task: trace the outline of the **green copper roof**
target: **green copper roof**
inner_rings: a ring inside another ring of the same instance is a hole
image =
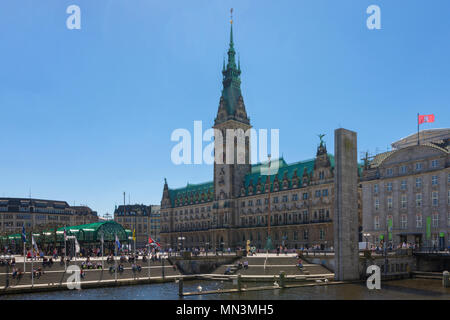
[[[312,173],[314,168],[315,158],[303,161],[296,162],[291,164],[287,164],[283,158],[277,159],[279,160],[272,161],[271,168],[274,168],[274,162],[278,161],[279,166],[276,174],[271,173],[270,177],[271,185],[271,190],[273,190],[273,183],[277,175],[280,184],[286,174],[289,181],[289,188],[293,187],[292,186],[292,179],[294,176],[295,171],[297,176],[301,180],[303,173],[306,167],[308,175]],[[262,168],[267,167],[267,164],[260,164],[252,165],[251,173],[246,175],[244,184],[246,191],[246,195],[248,195],[248,188],[251,182],[255,188],[258,183],[259,178],[262,185],[267,180],[267,174],[261,174],[261,172],[267,172]],[[334,165],[334,157],[331,155],[329,155],[332,168]]]
[[[301,185],[301,181],[305,168],[308,175],[312,174],[314,170],[314,166],[316,158],[311,159],[288,164],[281,158],[276,160],[272,161],[271,168],[274,168],[274,163],[278,161],[278,172],[274,175],[273,170],[270,177],[271,187],[271,191],[273,191],[273,182],[277,176],[280,184],[285,176],[285,174],[289,184],[287,188],[293,188],[293,179],[295,171],[299,181],[299,185]],[[250,183],[256,188],[259,179],[263,186],[267,178],[267,162],[265,163],[260,163],[252,165],[251,172],[245,176],[244,186],[245,188],[245,195],[249,195],[248,190]],[[333,154],[327,154],[330,161],[330,165],[332,169],[335,167],[335,159]],[[358,162],[358,175],[361,176],[363,164]],[[265,174],[261,174],[262,171]]]
[[[93,242],[100,241],[102,233],[104,241],[114,241],[116,234],[120,241],[127,241],[128,237],[123,226],[116,222],[111,220],[107,221],[93,223],[73,226],[67,226],[65,227],[67,235],[76,237],[78,241],[82,241]],[[34,237],[51,244],[54,240],[55,228],[44,231],[40,233],[33,233]],[[64,242],[64,226],[56,229],[56,242]],[[21,234],[13,234],[6,237],[7,239],[14,240],[21,240]],[[28,243],[32,241],[27,238]]]
[[[79,241],[100,241],[102,232],[105,241],[114,241],[116,234],[120,241],[127,241],[128,238],[122,225],[114,221],[110,220],[109,221],[105,221],[87,224],[72,226],[67,226],[66,231],[68,235],[75,235]],[[62,238],[64,227],[62,227],[57,229],[57,234]]]
[[[224,100],[227,111],[229,115],[234,115],[237,107],[239,97],[242,95],[240,86],[241,82],[240,77],[241,72],[240,67],[241,66],[237,67],[235,57],[236,53],[234,49],[233,34],[233,29],[231,24],[230,36],[230,40],[228,54],[228,62],[225,69],[222,71],[223,77],[223,85],[222,96]]]
[[[186,205],[191,203],[195,203],[195,201],[201,201],[203,195],[203,201],[205,202],[213,200],[214,189],[214,185],[213,181],[197,184],[190,184],[188,183],[186,187],[175,189],[169,189],[169,193],[171,201],[173,207],[175,204],[176,199],[178,204]]]

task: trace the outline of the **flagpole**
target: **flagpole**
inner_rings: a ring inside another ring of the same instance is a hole
[[[115,280],[117,283],[117,258],[116,260],[117,256],[117,233],[115,236],[115,255],[114,259],[115,265]]]
[[[104,252],[103,254],[104,250],[104,237],[102,232],[102,249],[101,247],[102,253],[102,259],[101,257],[102,265],[102,271],[104,268],[104,260],[103,262],[104,258]]]
[[[268,215],[267,220],[268,225],[267,236],[267,246],[266,259],[264,265],[264,270],[265,270],[267,259],[268,261],[268,255],[271,244],[271,240],[270,236],[271,232],[270,233],[271,225],[271,201],[270,197],[271,187],[271,171],[270,173],[271,165],[271,156],[269,153],[268,158],[268,173],[269,179],[268,198]]]
[[[67,255],[68,257],[67,250],[67,231],[65,226],[64,234],[65,248],[65,268],[67,271]]]
[[[34,251],[33,244],[34,246],[34,239],[33,234],[31,235],[32,239],[32,246],[31,253],[32,251],[31,260],[31,278],[32,282],[31,284],[33,288],[34,285],[34,269],[33,265]]]
[[[420,145],[419,132],[419,124],[420,126],[419,121],[419,112],[417,115],[417,129],[418,145]]]
[[[24,225],[22,227],[22,236],[23,244],[24,260],[24,269],[23,271],[25,275],[26,269],[26,237]]]
[[[64,260],[65,270],[67,273],[67,264],[66,266],[67,262],[66,263],[67,259],[67,253],[66,238],[66,227],[64,227],[64,246],[65,244],[64,251]]]
[[[25,241],[23,241],[23,245],[24,259],[24,269],[23,271],[25,275],[26,263],[26,250]]]
[[[149,281],[151,277],[150,262],[150,244],[148,240],[147,246],[148,260],[148,273]]]

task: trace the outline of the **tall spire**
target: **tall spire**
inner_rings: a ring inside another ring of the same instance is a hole
[[[230,26],[230,40],[228,52],[227,51],[228,57],[228,61],[226,67],[222,72],[223,76],[223,90],[222,95],[227,98],[229,89],[235,91],[233,95],[236,99],[241,95],[240,90],[240,71],[237,67],[236,63],[235,58],[236,53],[234,49],[233,32],[233,18],[232,14],[234,9],[231,9]]]
[[[233,48],[234,44],[233,39],[233,22],[234,21],[230,20],[230,48]]]
[[[245,108],[243,104],[243,100],[240,86],[241,82],[240,77],[241,72],[240,67],[240,63],[236,65],[236,52],[234,48],[233,29],[233,9],[231,9],[230,26],[230,34],[229,47],[227,52],[228,58],[227,64],[223,66],[222,72],[223,76],[223,82],[222,97],[223,103],[221,104],[225,110],[228,117],[235,117],[237,108],[241,108],[240,116],[243,118],[239,121],[247,122],[249,121],[246,115]]]
[[[227,67],[236,67],[235,58],[235,54],[233,38],[233,16],[232,18],[233,9],[231,9],[230,12],[231,12],[230,23],[230,40],[228,54],[228,63]]]

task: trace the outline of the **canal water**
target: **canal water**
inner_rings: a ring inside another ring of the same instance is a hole
[[[382,283],[381,290],[368,290],[364,283],[358,284],[332,285],[308,287],[255,291],[236,293],[212,294],[184,297],[184,300],[275,300],[281,299],[286,300],[369,300],[386,299],[390,300],[405,299],[436,300],[450,300],[450,288],[443,288],[441,281],[424,279],[405,279]],[[17,294],[6,296],[0,296],[0,300],[14,300],[18,299],[29,300],[108,300],[116,299],[121,300],[178,300],[178,284],[172,281],[172,283],[127,286],[104,288],[60,291],[26,294]],[[184,281],[184,292],[198,291],[198,286],[202,286],[202,291],[219,289],[232,288],[232,283],[217,281]],[[243,283],[248,286],[255,286],[255,284]],[[259,282],[258,286],[264,285]]]

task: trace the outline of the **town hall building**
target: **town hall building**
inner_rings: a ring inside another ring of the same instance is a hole
[[[215,249],[245,247],[249,240],[251,245],[261,250],[265,247],[268,235],[268,220],[270,216],[270,236],[274,247],[305,248],[316,246],[324,249],[333,247],[334,177],[334,157],[327,152],[326,144],[321,140],[314,158],[289,164],[282,158],[271,161],[279,165],[277,172],[270,175],[262,174],[264,164],[250,164],[250,139],[245,137],[245,161],[236,162],[236,156],[232,163],[221,163],[215,160],[213,181],[197,184],[189,184],[182,188],[170,188],[165,180],[161,205],[161,245],[165,248],[181,249],[194,247]],[[227,64],[223,66],[223,88],[213,129],[222,131],[223,143],[227,144],[225,130],[230,129],[241,129],[245,131],[252,127],[247,114],[240,85],[240,62],[236,63],[233,35],[233,29],[231,24],[230,39]],[[229,142],[237,155],[237,144],[236,140]]]

